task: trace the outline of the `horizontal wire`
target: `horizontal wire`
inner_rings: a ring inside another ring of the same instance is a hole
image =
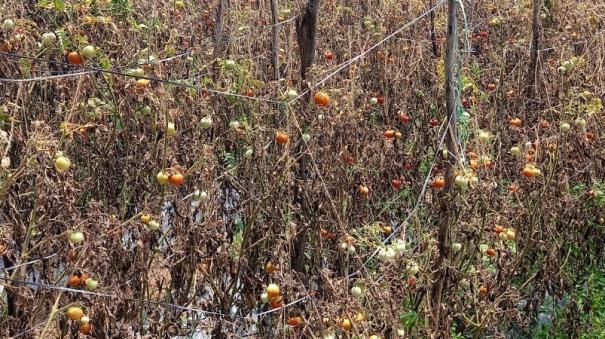
[[[48,284],[32,282],[23,280],[13,279],[5,277],[0,277],[0,280],[7,281],[24,285],[36,286],[41,288],[66,292],[70,292],[78,294],[89,295],[113,299],[118,299],[135,302],[139,302],[171,308],[179,309],[209,315],[221,317],[231,317],[243,319],[247,319],[249,318],[235,315],[228,315],[217,312],[208,311],[197,308],[185,306],[159,301],[143,299],[131,298],[113,295],[111,294],[95,292]]]
[[[72,77],[80,76],[95,73],[95,71],[85,71],[83,72],[70,73],[58,74],[60,75],[41,76],[29,78],[23,78],[19,79],[15,78],[0,78],[0,82],[16,83],[29,82],[46,80],[53,79]]]
[[[162,83],[179,87],[189,88],[206,91],[206,92],[219,95],[237,97],[245,99],[267,102],[277,104],[286,104],[286,101],[268,99],[259,97],[251,97],[236,93],[225,92],[199,86],[183,83],[183,81],[177,81],[145,76],[137,76],[113,70],[106,70],[101,68],[82,65],[68,64],[68,63],[43,59],[35,57],[14,53],[0,52],[0,55],[15,59],[25,59],[59,65],[68,65],[93,72],[94,73],[103,73],[139,79],[144,79],[155,82]],[[13,81],[16,79],[8,79],[0,78],[0,82],[6,82]]]

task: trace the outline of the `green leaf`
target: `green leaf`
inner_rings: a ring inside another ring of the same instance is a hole
[[[54,0],[54,6],[55,10],[59,11],[63,11],[65,9],[65,5],[63,0]]]

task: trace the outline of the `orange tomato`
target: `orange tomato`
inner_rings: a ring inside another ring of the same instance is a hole
[[[81,65],[84,61],[82,57],[79,52],[73,51],[67,55],[68,62],[71,64]]]
[[[479,289],[479,293],[483,295],[485,295],[489,292],[488,291],[487,287],[483,286],[482,285]]]
[[[184,176],[180,173],[176,173],[171,175],[170,174],[169,181],[170,183],[177,186],[183,184],[184,180]]]
[[[266,263],[265,268],[267,272],[272,273],[278,270],[277,266],[276,266],[271,262],[270,261]]]
[[[75,287],[81,284],[80,276],[79,278],[77,275],[74,275],[70,277],[68,281],[68,285],[71,287]]]
[[[497,234],[499,234],[503,232],[504,230],[504,228],[502,226],[498,225],[496,225],[494,229]]]
[[[324,92],[317,92],[314,96],[314,101],[316,105],[324,107],[328,107],[330,104],[330,99],[328,95]]]
[[[489,257],[494,257],[496,254],[496,250],[492,248],[488,248],[486,251],[486,255],[491,256]]]
[[[278,308],[282,306],[283,305],[282,302],[281,297],[276,298],[272,299],[271,298],[270,304],[269,302],[271,308]]]
[[[491,83],[487,85],[487,89],[490,91],[492,91],[496,90],[497,86],[495,84]]]
[[[84,334],[90,334],[92,327],[90,323],[85,323],[80,326],[80,332]]]
[[[510,120],[510,124],[515,127],[522,127],[523,123],[521,119],[517,118],[514,118]]]
[[[80,284],[85,284],[87,279],[89,278],[89,275],[85,273],[84,273],[80,276],[79,280],[80,278]]]
[[[350,320],[348,319],[343,319],[341,323],[341,327],[344,331],[348,331],[352,328],[352,324]]]
[[[359,187],[359,191],[362,196],[367,197],[369,194],[369,189],[368,187],[364,185],[360,185]]]
[[[525,165],[522,171],[522,175],[526,177],[535,177],[539,175],[540,175],[540,170],[535,167],[536,166],[530,165]]]
[[[444,187],[445,185],[445,179],[442,177],[438,177],[434,179],[432,183],[432,187],[435,188],[439,189]]]
[[[300,325],[303,321],[302,317],[298,316],[293,316],[295,317],[290,317],[288,320],[288,325],[292,326],[293,327]]]
[[[280,131],[279,131],[275,133],[275,141],[279,144],[285,144],[288,142],[289,138],[288,134],[284,132]]]
[[[396,134],[397,133],[393,130],[388,130],[384,132],[384,137],[387,138],[394,138]]]

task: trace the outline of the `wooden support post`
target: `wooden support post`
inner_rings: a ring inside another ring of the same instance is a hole
[[[219,0],[217,11],[217,19],[215,31],[215,37],[213,54],[213,58],[216,59],[220,55],[223,48],[224,48],[223,37],[224,24],[225,10],[227,6],[227,0]]]
[[[456,18],[457,6],[457,0],[448,0],[447,48],[444,61],[445,65],[446,80],[445,84],[447,119],[446,143],[449,154],[447,159],[445,159],[445,170],[447,177],[445,190],[443,197],[450,193],[454,177],[452,161],[449,161],[453,156],[458,157],[457,146],[457,138],[456,127],[457,123],[456,114],[456,92],[457,84],[455,64],[456,64],[456,54],[458,50],[457,17]],[[450,252],[450,241],[449,218],[452,211],[450,201],[442,201],[442,217],[439,225],[438,234],[438,239],[439,256],[434,266],[435,277],[431,292],[430,302],[433,315],[433,325],[436,330],[449,331],[445,328],[441,329],[444,324],[441,321],[441,303],[443,292],[446,287],[447,269],[442,265],[446,262]]]
[[[278,5],[278,0],[271,0],[272,27],[272,65],[274,69],[274,79],[278,81],[280,77],[279,64],[279,27],[278,22],[279,18],[278,11],[279,10]]]
[[[540,41],[541,27],[540,11],[542,6],[542,0],[533,0],[532,34],[531,49],[530,60],[528,68],[528,85],[527,92],[533,99],[538,93],[537,71],[538,67],[538,57]]]
[[[306,240],[309,227],[312,227],[310,221],[313,211],[308,200],[305,195],[305,186],[308,179],[308,171],[309,157],[306,151],[304,143],[298,143],[297,153],[301,153],[306,152],[299,158],[298,165],[298,170],[296,175],[295,202],[300,208],[300,213],[298,220],[300,227],[296,237],[293,241],[293,253],[291,261],[291,265],[293,269],[299,272],[304,272],[304,250],[306,246]],[[306,79],[307,71],[314,61],[317,19],[319,0],[308,0],[304,14],[296,20],[296,30],[301,62],[300,71],[302,90],[308,89]],[[311,96],[310,90],[305,97],[302,111],[307,110]],[[308,126],[309,122],[303,119],[301,128],[305,129]]]

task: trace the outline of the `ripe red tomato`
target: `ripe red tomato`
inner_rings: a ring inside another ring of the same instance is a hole
[[[404,170],[409,171],[412,169],[412,164],[410,163],[406,163],[404,166]]]
[[[491,257],[494,257],[496,254],[496,250],[492,248],[488,248],[486,251],[486,254]]]
[[[462,100],[462,104],[465,108],[469,108],[470,107],[470,103],[468,99],[467,98],[463,98]]]
[[[384,96],[382,95],[381,95],[377,97],[377,100],[378,104],[383,105],[385,100]]]
[[[79,52],[73,51],[67,55],[68,62],[72,64],[80,65],[84,62],[82,57]]]
[[[410,122],[411,118],[410,116],[402,112],[401,114],[400,112],[399,119],[401,123],[406,124]]]
[[[391,183],[392,187],[395,189],[400,189],[402,185],[402,181],[398,179],[393,179]]]
[[[591,132],[586,132],[586,139],[587,141],[591,141],[594,140],[595,137],[593,133]]]
[[[346,154],[342,156],[343,161],[348,164],[351,165],[355,163],[355,158],[349,154]]]
[[[331,61],[333,60],[335,55],[334,54],[332,51],[326,51],[324,55],[326,59],[326,60]]]
[[[435,127],[439,125],[440,123],[438,119],[434,118],[432,118],[429,122],[432,127]]]

